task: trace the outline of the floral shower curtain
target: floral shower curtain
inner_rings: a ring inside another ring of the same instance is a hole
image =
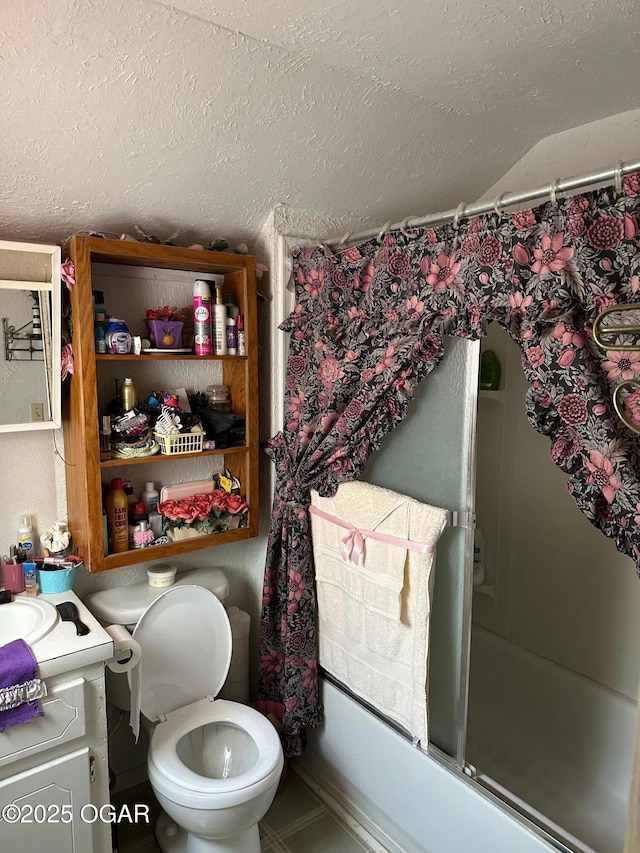
[[[308,515],[311,488],[326,496],[334,494],[339,483],[357,477],[385,434],[404,418],[417,382],[437,366],[443,355],[442,335],[480,338],[494,320],[506,329],[522,350],[522,366],[530,386],[525,403],[530,423],[551,440],[551,458],[568,476],[568,488],[584,514],[640,566],[640,438],[616,417],[611,392],[620,381],[631,382],[627,416],[639,423],[640,353],[603,352],[593,344],[592,327],[599,312],[609,305],[640,301],[640,236],[637,219],[640,208],[640,173],[624,177],[621,194],[607,188],[509,215],[490,214],[461,224],[391,234],[335,254],[323,247],[295,252],[296,306],[282,328],[290,334],[284,429],[269,442],[268,452],[275,463],[277,476],[264,581],[261,635],[260,696],[283,704],[287,754],[302,753],[304,727],[320,722],[317,681],[314,574]]]

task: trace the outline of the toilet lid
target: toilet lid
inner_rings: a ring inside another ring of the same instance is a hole
[[[141,693],[140,700],[141,712],[152,722],[207,695],[217,696],[226,679],[231,661],[232,635],[230,623],[224,606],[212,592],[202,587],[185,585],[170,588],[151,603],[141,616],[133,633],[141,648],[139,679]]]

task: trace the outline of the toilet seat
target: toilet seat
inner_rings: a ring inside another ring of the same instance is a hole
[[[166,721],[160,723],[153,732],[149,750],[149,770],[162,793],[181,804],[202,807],[213,797],[210,808],[228,807],[257,795],[260,789],[272,784],[274,773],[278,778],[283,768],[283,757],[278,734],[272,724],[261,714],[251,707],[221,699],[212,701],[206,698],[170,714]],[[178,755],[178,744],[182,738],[210,724],[227,724],[238,728],[253,741],[257,753],[255,761],[244,772],[224,778],[214,778],[200,774],[189,768]]]
[[[132,635],[141,647],[141,660],[136,672],[129,671],[128,675],[130,686],[134,675],[140,686],[140,709],[147,719],[153,722],[164,719],[171,712],[191,704],[206,696],[217,696],[226,679],[231,661],[232,637],[230,622],[224,606],[210,590],[194,585],[173,586],[151,603],[142,614]]]

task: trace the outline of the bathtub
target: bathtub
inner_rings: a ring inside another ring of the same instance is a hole
[[[602,853],[621,853],[623,846],[635,731],[636,702],[526,650],[484,629],[474,626],[472,633],[470,692],[466,759],[474,768],[481,783],[526,811],[555,834],[560,833],[570,847],[583,851]]]
[[[294,764],[330,803],[358,821],[390,853],[543,853],[555,853],[567,850],[472,779],[447,763],[446,758],[425,753],[387,723],[378,718],[337,685],[321,677],[321,689],[324,717],[322,725],[308,732],[307,748],[303,756],[295,759]]]

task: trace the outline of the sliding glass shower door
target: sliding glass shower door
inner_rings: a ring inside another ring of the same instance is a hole
[[[449,336],[445,341],[445,356],[441,365],[419,385],[407,418],[385,438],[379,451],[370,458],[362,479],[452,511],[452,523],[443,534],[437,549],[431,635],[429,706],[431,744],[453,758],[460,767],[464,763],[471,617],[473,529],[475,474],[475,444],[479,351],[479,343]]]

